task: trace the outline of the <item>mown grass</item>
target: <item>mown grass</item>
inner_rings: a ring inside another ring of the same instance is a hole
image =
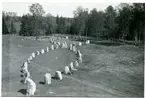
[[[108,44],[110,45],[102,44],[97,44],[102,41],[99,41],[95,43],[81,46],[82,47],[76,47],[82,52],[83,56],[83,63],[79,66],[78,71],[73,74],[70,78],[66,77],[61,81],[52,80],[52,85],[46,86],[39,83],[43,81],[43,75],[51,69],[50,73],[53,75],[56,70],[63,70],[64,66],[68,65],[70,61],[75,61],[76,59],[75,55],[70,51],[66,49],[58,49],[50,52],[43,55],[37,56],[29,66],[29,69],[33,79],[36,83],[37,89],[35,96],[114,96],[137,97],[143,97],[143,93],[144,89],[143,87],[144,79],[143,71],[144,63],[144,49],[133,45],[122,45],[118,44],[116,45]],[[20,89],[25,89],[25,85],[20,83],[21,78],[20,77],[20,67],[25,60],[30,56],[32,52],[36,52],[38,50],[44,49],[48,46],[50,46],[49,39],[45,40],[37,41],[31,38],[24,41],[21,41],[23,37],[17,36],[11,36],[5,35],[7,36],[3,36],[2,69],[2,96],[23,96],[25,95],[18,91],[22,90]],[[73,42],[66,40],[69,44]],[[102,43],[107,43],[103,40]],[[53,94],[48,93],[51,91]],[[63,39],[59,41],[65,41]],[[18,47],[19,44],[22,47]]]

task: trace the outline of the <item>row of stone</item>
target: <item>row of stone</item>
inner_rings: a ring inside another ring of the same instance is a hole
[[[70,62],[69,66],[65,66],[64,71],[63,73],[66,74],[72,75],[73,71],[75,71],[78,69],[75,69],[79,66],[79,63],[82,63],[82,55],[79,49],[78,51],[76,48],[76,44],[74,43],[75,44],[70,44],[70,46],[68,46],[66,42],[60,43],[61,42],[56,42],[56,39],[58,39],[54,37],[50,39],[50,41],[52,44],[49,50],[49,48],[50,47],[46,47],[46,50],[42,49],[41,49],[40,53],[38,50],[35,55],[35,53],[31,53],[33,54],[28,58],[26,62],[25,61],[21,67],[21,71],[19,72],[23,73],[21,75],[23,78],[22,82],[26,84],[27,88],[27,92],[26,95],[31,96],[33,96],[36,90],[36,86],[35,82],[31,79],[30,72],[28,70],[28,65],[32,59],[36,57],[36,55],[44,54],[45,52],[49,52],[50,49],[51,50],[58,49],[60,45],[61,48],[67,48],[75,53],[78,57],[78,59],[74,62]],[[47,84],[51,84],[51,75],[50,73],[46,73],[44,76],[44,83]],[[56,71],[55,74],[55,79],[62,80],[63,76],[62,78],[62,72],[58,71]],[[90,42],[88,39],[85,43],[85,44],[89,44]],[[78,45],[81,46],[82,44],[82,42],[79,42]],[[68,37],[65,38],[68,39]],[[75,68],[73,67],[77,67]]]

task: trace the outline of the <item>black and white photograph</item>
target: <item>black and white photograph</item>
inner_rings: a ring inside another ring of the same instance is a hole
[[[2,46],[1,85],[1,96],[4,97],[91,97],[98,98],[96,97],[104,98],[121,97],[140,98],[144,98],[144,66],[145,58],[144,60],[145,51],[144,53],[145,23],[145,2],[109,2],[103,3],[92,2],[88,3],[82,2],[71,3],[67,2],[37,2],[37,0],[34,2],[1,2],[2,8],[1,12],[2,32]]]

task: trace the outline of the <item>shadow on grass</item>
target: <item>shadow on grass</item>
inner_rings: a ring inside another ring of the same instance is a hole
[[[94,39],[90,39],[89,40],[90,40],[91,44],[101,45],[106,46],[119,46],[123,44],[124,43],[116,42],[110,42],[108,39],[107,41]],[[89,39],[87,39],[83,39],[77,38],[72,38],[69,40],[76,41],[85,42],[85,41]]]
[[[20,80],[20,83],[24,84],[24,80]]]
[[[25,76],[21,75],[19,76],[23,78]]]
[[[65,74],[64,71],[61,71],[62,74]]]
[[[64,75],[72,75],[75,73],[71,72],[67,74],[65,74],[65,72],[64,71],[60,72]]]
[[[92,44],[100,45],[107,46],[118,46],[123,45],[121,43],[117,42],[115,43],[111,42],[107,41],[109,42],[105,41],[91,41]]]
[[[45,82],[40,81],[39,84],[45,85]]]
[[[54,76],[50,78],[52,78],[52,79],[56,80],[57,78]]]
[[[54,77],[50,77],[55,80],[59,80],[59,78],[52,76]]]
[[[21,94],[26,95],[26,89],[20,89],[18,92],[23,93]]]
[[[122,44],[116,43],[95,43],[99,45],[110,46],[120,46]]]

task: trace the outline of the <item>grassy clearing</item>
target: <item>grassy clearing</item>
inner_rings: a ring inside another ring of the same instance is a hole
[[[37,90],[35,96],[112,96],[139,97],[143,97],[143,91],[144,91],[143,87],[144,83],[143,79],[144,79],[143,71],[144,63],[143,64],[144,58],[144,49],[133,45],[120,45],[102,44],[98,41],[101,44],[97,44],[83,45],[82,47],[78,47],[81,51],[83,55],[83,63],[79,67],[77,72],[72,76],[69,77],[65,75],[63,81],[52,80],[52,86],[46,86],[42,84],[43,80],[43,76],[45,72],[49,72],[53,75],[56,70],[62,71],[64,67],[71,61],[75,61],[76,57],[72,52],[66,49],[58,49],[50,52],[43,55],[37,56],[29,66],[29,70],[32,76],[32,79],[36,82]],[[23,93],[26,86],[20,83],[21,78],[20,77],[20,67],[25,60],[31,55],[31,53],[46,47],[46,46],[50,46],[49,40],[36,41],[36,40],[29,39],[22,41],[22,37],[18,36],[10,36],[6,35],[8,36],[3,36],[3,45],[2,50],[3,48],[2,56],[3,60],[2,61],[2,96],[25,96]],[[70,40],[65,40],[69,43],[73,43]],[[19,44],[22,47],[18,47]],[[52,91],[54,93],[48,93]],[[64,41],[63,39],[59,41]],[[52,71],[48,70],[51,69]]]
[[[87,71],[89,75],[90,76],[95,77],[89,80],[91,81],[102,84],[103,85],[106,87],[111,88],[115,90],[119,91],[125,94],[128,94],[128,96],[134,95],[135,96],[143,96],[143,83],[144,78],[143,71],[144,62],[143,64],[144,58],[143,49],[139,48],[135,46],[130,45],[112,46],[107,47],[109,46],[91,45],[86,46],[82,47],[82,49],[84,56],[84,67]],[[93,48],[88,48],[91,47]],[[94,52],[95,50],[95,54]]]

